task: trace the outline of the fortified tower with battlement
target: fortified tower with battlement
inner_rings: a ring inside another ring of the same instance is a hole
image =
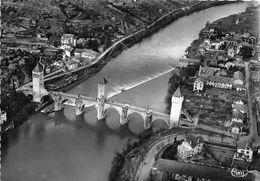
[[[98,82],[98,91],[97,100],[98,104],[97,109],[97,117],[99,120],[104,118],[104,104],[106,100],[106,93],[105,89],[106,87],[107,81],[104,77],[102,80]]]
[[[180,89],[180,88],[179,86],[176,91],[174,93],[171,100],[171,104],[170,121],[170,127],[178,127],[179,125],[179,119],[181,114],[182,106],[182,105],[184,98],[181,94]]]
[[[47,92],[45,88],[44,87],[44,74],[43,67],[37,63],[37,64],[33,71],[32,70],[33,84],[33,101],[36,102],[40,102],[42,97],[43,96],[47,94]]]

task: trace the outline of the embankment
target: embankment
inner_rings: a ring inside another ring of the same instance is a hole
[[[175,21],[181,17],[189,15],[195,12],[209,8],[214,6],[218,6],[231,3],[235,3],[231,1],[208,1],[210,2],[204,1],[206,2],[200,2],[193,6],[192,7],[182,8],[175,10],[171,11],[144,28],[139,30],[128,36],[121,39],[116,42],[102,53],[94,60],[95,64],[92,64],[96,67],[94,72],[96,73],[102,69],[111,59],[116,57],[117,56],[123,51],[128,48],[141,41],[145,38],[150,36],[162,28],[168,25],[174,21]],[[69,87],[71,88],[79,84],[85,79],[85,80],[90,77],[89,76],[84,74],[82,79],[82,77],[81,77],[70,86]],[[85,66],[79,68],[71,72],[72,73],[76,73],[81,71],[86,68],[89,69],[91,68],[93,71],[93,66],[87,66],[89,67]],[[68,74],[66,73],[62,74],[60,74],[57,78]],[[69,89],[65,88],[61,90],[67,90]]]
[[[12,93],[6,97],[4,97],[2,101],[1,108],[5,108],[3,109],[6,110],[7,114],[7,121],[1,125],[1,135],[7,133],[8,128],[13,127],[11,126],[12,124],[14,128],[20,125],[25,121],[27,120],[29,116],[33,113],[36,107],[36,104],[31,102],[30,98],[24,95],[22,94],[24,93]]]

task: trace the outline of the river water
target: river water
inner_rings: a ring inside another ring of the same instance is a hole
[[[16,129],[11,131],[8,137],[8,146],[2,149],[2,179],[5,181],[28,181],[35,180],[39,181],[43,180],[54,181],[98,181],[107,180],[111,165],[111,162],[114,156],[114,152],[123,148],[129,138],[135,139],[137,134],[143,130],[143,122],[139,115],[130,115],[130,121],[128,126],[120,127],[119,120],[119,115],[113,110],[108,111],[106,115],[106,120],[100,121],[96,120],[96,112],[93,107],[87,108],[84,115],[76,118],[73,107],[67,107],[62,111],[46,115],[39,113],[33,115],[23,125]],[[181,18],[162,29],[150,37],[135,45],[122,53],[110,62],[98,73],[81,84],[68,91],[69,93],[80,94],[93,97],[97,96],[97,82],[104,77],[108,80],[108,97],[119,102],[127,102],[133,105],[145,108],[150,107],[154,108],[156,111],[165,112],[166,106],[165,99],[168,87],[168,81],[171,75],[171,71],[192,41],[198,37],[199,32],[205,25],[207,21],[211,22],[224,17],[244,11],[247,6],[247,2],[227,5],[212,8]],[[158,128],[164,124],[159,122],[155,124],[154,129]]]

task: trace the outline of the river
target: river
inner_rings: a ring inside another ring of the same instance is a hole
[[[80,117],[75,118],[74,108],[70,107],[66,107],[63,111],[46,115],[39,113],[33,115],[21,126],[11,131],[8,137],[8,146],[2,147],[2,179],[5,181],[28,181],[35,180],[39,181],[43,180],[54,181],[98,181],[107,180],[111,165],[111,162],[114,156],[114,152],[123,148],[129,138],[136,139],[136,134],[142,131],[143,123],[138,115],[131,115],[129,125],[122,127],[119,123],[119,115],[113,110],[107,111],[107,117],[105,121],[97,121],[95,109],[92,107],[86,109],[85,114]],[[156,111],[165,112],[166,106],[165,99],[168,87],[168,81],[171,75],[171,71],[178,62],[178,59],[185,54],[186,49],[194,39],[198,38],[199,31],[204,27],[207,21],[211,22],[224,17],[244,11],[247,6],[247,2],[227,5],[207,9],[179,19],[148,38],[126,50],[110,62],[98,73],[81,84],[68,91],[70,93],[80,94],[93,97],[97,96],[97,82],[104,77],[108,80],[108,96],[112,99],[119,102],[127,102],[133,105],[145,108],[150,107],[154,108]],[[160,122],[153,127],[160,127]]]

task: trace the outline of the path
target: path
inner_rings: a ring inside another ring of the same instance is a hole
[[[246,84],[247,91],[248,103],[249,112],[250,130],[250,134],[248,136],[242,137],[239,138],[239,143],[243,144],[244,143],[250,141],[254,141],[254,146],[260,146],[260,138],[257,133],[257,120],[255,120],[255,115],[253,115],[252,108],[252,102],[251,97],[250,80],[249,63],[250,62],[245,62],[245,66]]]

